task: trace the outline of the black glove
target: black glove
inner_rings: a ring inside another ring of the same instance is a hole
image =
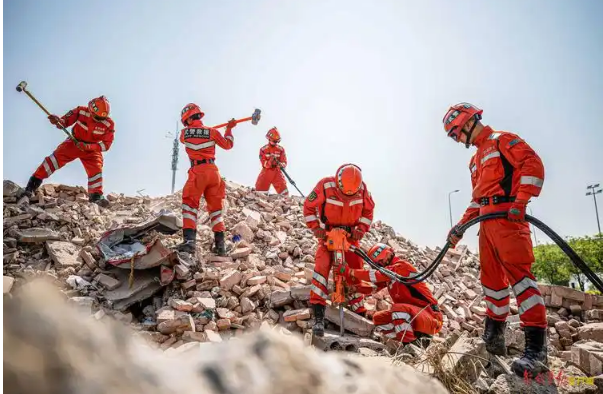
[[[460,232],[460,227],[462,227],[458,224],[457,223],[450,231],[448,235],[447,240],[450,244],[452,248],[455,248],[458,242],[462,239],[464,233]]]

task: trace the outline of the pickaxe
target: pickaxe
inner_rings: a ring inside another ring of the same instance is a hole
[[[261,110],[256,108],[251,117],[248,117],[236,120],[237,124],[242,122],[251,121],[252,125],[257,125],[261,117]],[[227,123],[220,124],[212,127],[213,128],[220,128],[224,127],[228,125],[228,121]]]
[[[24,92],[49,116],[52,115],[27,89],[27,83],[26,81],[22,81],[17,85],[16,90],[19,92]],[[76,143],[78,143],[78,140],[74,138],[72,134],[60,123],[58,124],[62,127],[61,128],[68,136],[71,139]]]

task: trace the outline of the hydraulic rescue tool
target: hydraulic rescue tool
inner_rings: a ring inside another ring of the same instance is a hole
[[[236,120],[236,124],[244,122],[249,121],[254,125],[257,125],[259,121],[261,118],[261,110],[256,108],[254,112],[253,112],[252,116]],[[220,128],[224,127],[228,125],[228,121],[227,123],[223,123],[215,126],[212,126],[212,128]]]
[[[603,293],[603,280],[587,266],[577,253],[569,246],[565,240],[545,224],[536,218],[529,215],[525,215],[526,221],[531,223],[542,231],[557,244],[570,259],[574,265],[582,271],[596,288]],[[409,285],[418,283],[423,281],[433,274],[445,256],[447,251],[450,247],[450,241],[446,243],[434,261],[422,272],[414,273],[407,277],[404,277],[376,264],[370,258],[363,250],[352,245],[349,249],[359,256],[372,267],[395,281]],[[498,219],[507,217],[507,212],[496,212],[479,216],[469,221],[460,227],[460,233],[464,233],[467,229],[476,224],[485,220]]]
[[[327,233],[325,244],[328,251],[332,252],[333,259],[332,262],[333,278],[335,285],[335,291],[331,293],[331,301],[333,306],[338,306],[339,310],[340,324],[340,336],[344,336],[344,313],[343,308],[346,301],[346,293],[348,289],[345,285],[343,276],[340,273],[340,269],[345,263],[345,253],[349,250],[351,246],[347,239],[350,234],[344,229],[336,227],[329,231]]]
[[[25,92],[27,96],[33,100],[48,116],[49,116],[53,115],[27,90],[27,83],[26,81],[22,81],[17,85],[16,90],[19,92]],[[66,133],[68,137],[76,143],[79,141],[59,122],[59,126],[60,125],[62,130]]]

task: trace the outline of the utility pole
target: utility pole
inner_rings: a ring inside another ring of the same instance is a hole
[[[601,189],[599,184],[595,184],[587,186],[587,190],[592,190],[588,192],[587,191],[586,196],[592,195],[595,207],[595,211],[597,222],[598,230],[598,234],[601,235],[601,230],[599,218],[597,202],[596,198],[596,194],[602,193],[603,189]]]
[[[458,188],[457,190],[452,191],[448,193],[449,212],[450,222],[450,228],[452,228],[453,224],[452,219],[451,202],[451,194],[458,192],[459,192]]]
[[[171,165],[172,173],[171,194],[173,194],[175,190],[175,178],[177,169],[178,157],[179,153],[178,136],[178,122],[176,127],[176,131],[175,135],[170,132],[167,133],[166,138],[174,137],[173,141],[172,158]]]

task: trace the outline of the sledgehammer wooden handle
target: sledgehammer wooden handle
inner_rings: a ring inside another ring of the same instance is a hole
[[[259,109],[255,109],[254,114],[253,112],[252,116],[236,120],[236,124],[243,122],[250,121],[251,121],[253,125],[257,125],[261,117],[261,110]],[[224,127],[228,125],[228,121],[227,123],[220,124],[212,127],[213,128],[220,128]]]
[[[237,124],[243,122],[244,122],[252,120],[252,117],[246,117],[248,118],[244,118],[236,120],[236,122]],[[228,125],[228,123],[222,123],[224,124],[215,125],[217,126],[212,126],[212,128],[220,128],[224,127]]]
[[[19,92],[25,92],[27,96],[35,102],[48,116],[53,115],[30,93],[27,89],[27,82],[25,81],[21,81],[15,89]],[[59,122],[59,126],[60,125],[62,130],[66,133],[69,138],[76,143],[78,142],[68,130]]]

